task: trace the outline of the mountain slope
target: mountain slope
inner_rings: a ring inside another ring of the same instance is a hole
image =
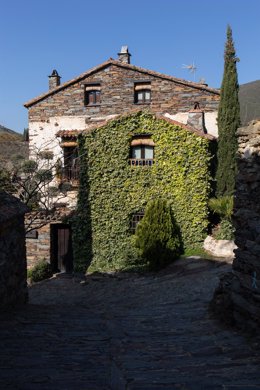
[[[239,93],[241,120],[243,126],[247,124],[250,121],[254,119],[260,119],[260,79],[252,82],[240,85]]]
[[[24,158],[28,158],[28,142],[23,142],[23,135],[16,132],[1,125],[0,126],[0,166],[5,167],[7,163],[8,165],[19,156],[19,157]]]
[[[0,142],[7,141],[22,141],[23,137],[22,134],[20,134],[16,132],[1,125],[0,126]]]

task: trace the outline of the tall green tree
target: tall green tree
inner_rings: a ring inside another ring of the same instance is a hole
[[[236,170],[236,156],[238,144],[237,145],[236,131],[240,124],[240,108],[238,96],[239,89],[236,64],[239,60],[236,56],[231,27],[227,26],[227,38],[225,46],[224,61],[224,71],[220,94],[220,102],[218,112],[218,129],[219,133],[218,146],[218,166],[216,175],[217,185],[216,190],[217,198],[226,195],[230,195],[234,194]]]

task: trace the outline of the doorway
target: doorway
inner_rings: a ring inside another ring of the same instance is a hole
[[[72,242],[72,238],[71,229],[70,225],[64,224],[51,224],[51,263],[54,271],[58,272],[62,272],[71,273],[73,270],[73,259]]]

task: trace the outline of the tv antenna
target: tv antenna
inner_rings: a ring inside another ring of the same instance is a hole
[[[195,75],[197,68],[195,64],[194,65],[194,61],[192,64],[188,65],[183,64],[182,68],[185,69],[187,69],[192,75],[193,73],[193,80],[195,83]]]

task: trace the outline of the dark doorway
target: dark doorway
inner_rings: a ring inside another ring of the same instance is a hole
[[[72,244],[71,229],[69,225],[63,224],[51,224],[51,263],[55,271],[60,272],[65,272],[69,273],[73,271],[73,257]]]

